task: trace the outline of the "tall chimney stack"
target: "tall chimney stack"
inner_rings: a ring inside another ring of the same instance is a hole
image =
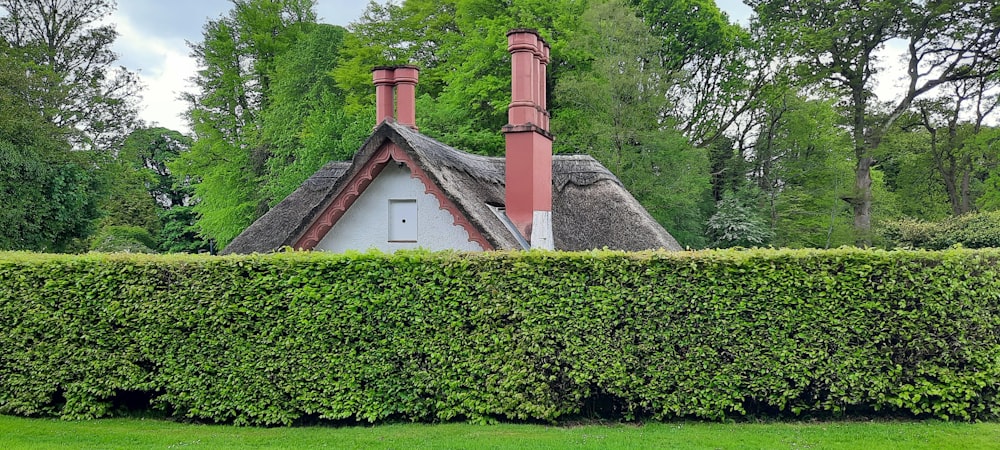
[[[373,82],[376,88],[376,126],[385,120],[390,118],[394,118],[394,89],[395,85],[394,74],[394,67],[389,67],[381,66],[373,69]]]
[[[415,87],[418,81],[419,70],[416,66],[405,65],[403,66],[382,66],[373,68],[373,82],[376,87],[376,126],[385,120],[392,118],[401,124],[416,130],[415,117]]]
[[[414,130],[418,130],[415,123],[415,88],[418,81],[418,75],[419,71],[416,66],[408,65],[396,67],[394,72],[396,87],[396,118],[397,122]]]
[[[528,29],[515,29],[508,32],[508,49],[511,54],[512,68],[512,100],[508,109],[508,124],[503,127],[506,144],[505,192],[506,214],[517,229],[530,243],[532,248],[552,249],[554,245],[551,224],[552,194],[552,137],[547,128],[548,114],[545,108],[545,66],[548,62],[548,46],[539,36],[537,31]]]

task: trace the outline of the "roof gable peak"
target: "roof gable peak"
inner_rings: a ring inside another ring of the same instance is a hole
[[[423,184],[426,193],[433,195],[438,201],[441,208],[449,212],[454,220],[453,224],[461,227],[469,234],[469,240],[478,244],[484,249],[494,248],[477,227],[473,226],[464,213],[448,197],[435,180],[430,177],[410,153],[405,138],[399,135],[394,123],[387,121],[382,122],[362,149],[370,149],[375,148],[373,152],[358,152],[352,165],[354,169],[346,176],[342,187],[338,189],[330,201],[311,222],[293,244],[293,248],[307,250],[314,249],[339,220],[391,161],[407,166],[412,176]]]

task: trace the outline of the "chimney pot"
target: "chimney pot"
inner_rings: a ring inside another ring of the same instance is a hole
[[[385,120],[394,117],[394,104],[393,91],[395,83],[394,78],[394,68],[381,66],[373,68],[373,82],[376,87],[376,126]]]
[[[403,66],[380,66],[373,69],[373,82],[376,87],[376,126],[386,120],[392,118],[404,125],[416,130],[415,119],[415,87],[418,81],[419,70],[416,66],[405,65]]]
[[[511,54],[512,80],[512,100],[508,108],[508,122],[512,125],[538,124],[537,79],[539,75],[535,62],[539,44],[539,38],[536,31],[528,29],[518,29],[508,32],[508,50]]]
[[[396,118],[399,123],[417,131],[415,121],[415,88],[418,81],[419,70],[416,66],[408,65],[396,67],[394,72],[396,87],[397,111]]]

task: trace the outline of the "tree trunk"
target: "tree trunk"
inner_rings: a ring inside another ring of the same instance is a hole
[[[958,214],[964,214],[972,211],[971,178],[971,174],[973,169],[972,164],[971,157],[967,155],[963,157],[961,189],[960,192],[960,210]]]
[[[872,182],[871,175],[871,168],[873,161],[871,157],[860,157],[856,167],[856,178],[855,182],[854,197],[850,200],[854,209],[854,227],[857,234],[855,241],[857,246],[864,247],[871,245],[871,207],[872,203],[871,186]]]
[[[851,81],[852,95],[852,112],[854,148],[856,157],[855,184],[853,195],[850,201],[853,207],[854,213],[855,245],[862,247],[871,246],[871,208],[872,204],[871,185],[871,168],[874,162],[869,149],[877,148],[877,142],[871,143],[867,134],[865,125],[866,115],[865,91],[863,81],[860,77]],[[865,67],[866,63],[858,66]]]
[[[943,162],[938,162],[938,169],[940,174],[954,215],[962,215],[962,209],[959,188],[957,184],[957,169],[952,161],[951,165],[947,168]],[[934,158],[939,158],[936,154]]]

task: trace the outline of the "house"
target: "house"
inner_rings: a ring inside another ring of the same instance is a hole
[[[612,173],[592,157],[583,155],[553,155],[546,108],[545,75],[550,49],[534,30],[517,29],[508,33],[508,47],[512,55],[512,101],[508,110],[509,124],[503,127],[506,143],[506,157],[488,157],[467,153],[420,134],[415,125],[415,90],[419,74],[416,66],[378,67],[372,72],[376,91],[377,126],[350,162],[331,162],[315,173],[291,194],[255,222],[227,246],[223,253],[271,252],[286,247],[337,252],[375,248],[389,252],[405,248],[450,249],[473,251],[535,248],[565,250],[611,249],[630,250],[660,249],[679,250],[681,246],[647,212]]]

